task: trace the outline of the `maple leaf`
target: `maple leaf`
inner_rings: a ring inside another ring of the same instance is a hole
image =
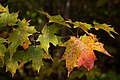
[[[86,69],[90,70],[93,66],[94,62],[95,59],[96,61],[96,58],[93,51],[83,43],[80,39],[81,38],[77,38],[73,36],[71,36],[70,39],[71,40],[69,40],[63,44],[62,45],[62,46],[66,46],[66,49],[64,55],[62,56],[62,60],[66,60],[66,66],[68,70],[68,77],[70,73],[72,71],[74,67],[79,67],[83,65]]]
[[[18,31],[14,31],[10,34],[10,36],[8,40],[9,43],[11,43],[11,44],[8,46],[8,50],[10,51],[11,57],[13,55],[13,53],[15,53],[18,46],[23,42],[20,39],[21,36],[20,36]],[[11,42],[12,42],[12,43]]]
[[[114,36],[109,32],[114,32],[115,34],[119,34],[117,32],[116,33],[114,29],[114,28],[109,27],[112,25],[108,25],[104,23],[105,24],[100,24],[96,22],[93,22],[95,29],[97,30],[101,29],[106,31],[110,36],[114,38]]]
[[[25,53],[24,54],[22,58],[23,63],[25,63],[32,60],[32,65],[33,69],[37,70],[39,72],[40,69],[43,64],[42,60],[44,57],[42,54],[44,53],[41,47],[39,46],[33,47],[35,46],[29,46],[29,47]]]
[[[78,67],[78,68],[82,66],[82,65],[88,70],[92,69],[94,66],[94,61],[97,60],[95,55],[93,51],[94,50],[100,51],[101,52],[109,56],[112,56],[103,48],[103,44],[95,40],[98,40],[94,37],[93,39],[93,37],[84,35],[85,36],[83,36],[79,38],[77,38],[73,36],[69,37],[71,38],[66,42],[60,45],[61,46],[65,46],[66,48],[65,52],[62,57],[61,59],[64,60],[66,60],[66,66],[68,70],[68,77],[71,71],[72,71],[74,67]]]
[[[37,32],[35,28],[35,26],[30,26],[29,22],[31,21],[26,21],[26,19],[22,19],[24,20],[18,22],[18,26],[20,27],[17,27],[21,30],[26,31],[28,33],[30,34],[28,35],[31,35],[36,32]]]
[[[14,28],[12,34],[11,32],[9,39],[8,37],[8,41],[10,44],[8,48],[8,49],[10,52],[10,53],[12,57],[13,53],[15,53],[17,48],[19,45],[23,45],[24,42],[25,46],[22,47],[29,46],[31,43],[28,37],[34,33],[37,32],[34,28],[34,26],[29,26],[29,24],[24,18],[23,20],[18,22],[18,25],[19,27],[15,29]]]
[[[16,13],[9,13],[8,6],[5,8],[4,7],[4,12],[0,14],[0,23],[5,23],[3,24],[11,26],[16,25],[16,22],[20,19],[16,19],[18,18],[18,12]]]
[[[0,58],[4,64],[4,59],[5,53],[7,50],[4,44],[0,44]]]
[[[0,58],[4,64],[4,60],[5,52],[7,52],[7,50],[4,44],[3,43],[7,41],[3,38],[0,38]]]
[[[98,42],[98,40],[95,35],[91,34],[91,36],[86,36],[86,35],[84,35],[80,37],[82,42],[93,50],[95,50],[98,51],[107,55],[107,56],[113,57],[104,49],[104,44],[103,43]],[[93,36],[91,37],[91,36]]]
[[[46,12],[42,11],[37,11],[40,12],[42,14],[46,15],[49,19],[50,24],[52,22],[60,24],[65,26],[70,27],[68,23],[66,23],[64,19],[59,15],[52,16],[50,15]]]
[[[5,9],[0,3],[0,12],[5,12],[6,11],[6,7]]]
[[[48,48],[50,47],[49,43],[51,43],[56,46],[58,43],[59,45],[59,41],[60,41],[58,36],[55,35],[55,33],[60,29],[54,24],[50,26],[45,25],[42,30],[42,34],[40,34],[37,40],[38,41],[40,41],[41,46],[48,54]]]
[[[10,58],[10,54],[8,53],[7,52],[4,59],[6,67],[6,72],[9,71],[13,74],[12,75],[13,77],[15,72],[16,74],[16,70],[18,69],[18,61],[15,60]]]
[[[81,22],[75,21],[77,22],[72,22],[72,20],[68,19],[70,20],[65,21],[65,22],[75,25],[72,27],[77,28],[79,27],[80,28],[88,34],[89,34],[88,31],[89,30],[94,27],[90,24],[84,23],[85,22]]]
[[[41,47],[42,46],[35,46],[37,47],[33,46],[29,46],[27,50],[25,52],[23,51],[17,51],[14,55],[13,53],[12,60],[17,62],[18,62],[18,61],[22,63],[20,64],[19,64],[17,68],[15,69],[18,69],[22,67],[23,65],[24,64],[30,61],[32,61],[32,65],[33,69],[38,71],[38,73],[40,69],[43,64],[42,59],[46,56],[42,55],[45,53],[44,52]]]
[[[32,63],[32,65],[35,70],[39,71],[40,69],[43,64],[42,60],[43,58],[48,59],[52,59],[50,55],[50,54],[45,53],[42,49],[41,46],[37,46],[35,47],[33,46],[29,46],[27,50],[25,52],[23,51],[18,51],[14,54],[13,55],[12,59],[16,60],[14,61],[20,61],[22,64],[26,64],[24,63],[28,62],[32,60],[33,65]],[[19,69],[21,67],[20,65]]]

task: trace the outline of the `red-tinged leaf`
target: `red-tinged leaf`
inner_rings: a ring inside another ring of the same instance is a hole
[[[66,48],[65,52],[62,57],[61,59],[64,60],[66,60],[66,66],[68,70],[68,77],[70,73],[72,71],[74,67],[78,67],[78,68],[82,66],[84,66],[88,71],[94,67],[94,61],[97,60],[97,59],[93,51],[94,50],[96,50],[105,54],[109,56],[112,56],[103,48],[103,44],[99,42],[98,41],[96,37],[94,36],[96,35],[90,34],[90,36],[85,36],[87,35],[82,36],[79,38],[77,38],[73,36],[71,36],[69,40],[66,42],[62,44],[61,45],[61,46],[65,46]]]
[[[26,50],[29,46],[30,45],[24,42],[22,43],[22,47]]]
[[[97,60],[95,55],[93,51],[91,50],[89,51],[92,51],[87,53],[81,54],[81,55],[79,59],[78,60],[78,67],[81,67],[83,65],[88,71],[94,67],[94,61]]]
[[[66,49],[64,55],[62,56],[62,60],[66,60],[66,66],[68,70],[68,77],[71,71],[72,71],[74,67],[78,67],[78,68],[82,66],[83,65],[87,70],[91,70],[89,69],[93,68],[94,64],[94,62],[96,59],[96,58],[92,49],[86,46],[80,39],[81,38],[77,38],[73,36],[69,38],[71,39],[61,45],[62,46],[66,46]]]

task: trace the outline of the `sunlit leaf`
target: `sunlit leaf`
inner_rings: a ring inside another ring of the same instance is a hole
[[[89,69],[93,68],[94,64],[94,62],[96,59],[96,58],[93,51],[83,43],[80,39],[81,38],[77,38],[73,36],[69,38],[71,39],[69,40],[62,45],[62,46],[66,46],[66,49],[64,55],[62,56],[62,60],[66,60],[66,66],[68,70],[68,77],[71,71],[72,71],[74,67],[81,67],[83,65],[87,70],[91,70]]]
[[[65,21],[68,23],[73,24],[74,29],[75,28],[80,28],[87,33],[88,33],[88,29],[89,30],[94,27],[90,24],[84,23],[85,22],[81,22],[75,21],[77,22],[72,22],[72,20]]]
[[[20,19],[16,19],[18,18],[18,12],[16,13],[9,13],[8,7],[5,8],[6,11],[5,12],[0,14],[0,23],[3,23],[10,26],[16,25],[16,22]]]
[[[6,39],[2,38],[0,38],[0,43],[2,43],[6,42]]]
[[[104,44],[99,42],[98,41],[96,37],[94,35],[94,37],[83,35],[85,36],[81,36],[81,39],[84,43],[85,44],[93,50],[95,50],[105,54],[109,56],[111,56],[104,48]]]
[[[0,13],[3,12],[7,11],[6,10],[6,7],[5,9],[0,3]]]
[[[100,51],[101,52],[109,56],[112,56],[103,48],[103,44],[97,41],[97,39],[94,35],[94,37],[83,35],[85,36],[81,36],[80,38],[77,38],[73,36],[71,36],[69,40],[66,42],[60,45],[61,46],[65,46],[66,48],[65,52],[62,57],[62,60],[66,60],[66,66],[68,70],[68,77],[71,71],[72,71],[74,67],[78,67],[78,68],[82,66],[83,65],[88,71],[94,67],[94,61],[97,60],[95,55],[93,51],[94,50]],[[93,34],[91,35],[93,36]]]
[[[70,27],[68,23],[64,22],[66,21],[60,16],[62,15],[58,15],[52,16],[48,14],[48,13],[43,11],[39,11],[40,13],[45,15],[49,18],[49,22],[52,22],[60,24],[65,26]]]
[[[118,34],[114,29],[114,28],[109,27],[112,25],[108,25],[104,23],[105,24],[100,24],[96,22],[93,22],[95,29],[97,30],[101,29],[106,31],[110,36],[114,38],[114,36],[109,32],[115,32],[113,33]]]

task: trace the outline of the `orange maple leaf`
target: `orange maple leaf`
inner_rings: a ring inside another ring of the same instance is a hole
[[[94,50],[100,51],[101,52],[109,56],[112,56],[103,48],[103,44],[97,41],[97,38],[92,34],[91,36],[87,36],[85,35],[79,38],[74,37],[76,36],[71,36],[69,40],[66,42],[60,45],[61,46],[65,46],[66,48],[65,52],[62,57],[61,59],[64,60],[66,60],[66,66],[68,70],[68,77],[71,71],[72,71],[74,67],[78,67],[78,68],[82,66],[83,65],[88,71],[94,67],[94,61],[97,60],[97,59],[93,51]]]

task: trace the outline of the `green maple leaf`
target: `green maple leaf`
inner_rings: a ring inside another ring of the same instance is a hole
[[[18,24],[16,22],[20,19],[16,19],[18,18],[18,12],[16,13],[9,13],[8,6],[4,9],[7,10],[5,12],[0,14],[0,23],[4,23],[6,25],[12,26]]]
[[[4,64],[4,59],[5,53],[7,50],[4,44],[2,43],[7,41],[3,38],[0,38],[0,58]]]
[[[70,27],[68,23],[64,22],[66,21],[60,16],[62,15],[58,15],[52,16],[48,14],[48,13],[43,11],[39,11],[40,13],[46,15],[49,19],[50,24],[52,22],[60,24],[65,26]]]
[[[7,50],[4,44],[0,44],[0,58],[4,64],[4,59],[5,53]]]
[[[31,35],[32,34],[36,32],[37,32],[35,28],[35,26],[29,26],[29,21],[26,21],[24,18],[23,20],[18,22],[19,29],[25,31]]]
[[[38,45],[35,49],[33,56],[35,57],[32,57],[32,65],[33,69],[37,70],[39,72],[40,69],[43,64],[42,60],[43,56],[42,55],[43,51],[41,47],[39,46]]]
[[[39,71],[41,67],[43,64],[42,59],[44,58],[43,53],[44,53],[41,47],[39,46],[33,47],[35,46],[29,46],[29,48],[25,51],[27,52],[19,51],[18,51],[14,54],[13,55],[11,60],[10,55],[8,52],[5,57],[6,71],[10,71],[12,74],[13,76],[17,69],[18,69],[22,66],[18,65],[18,61],[22,63],[23,64],[25,64],[27,62],[32,61],[32,65],[33,69]]]
[[[17,50],[15,54],[13,54],[12,59],[15,61],[20,61],[20,63],[23,59],[24,53],[24,51],[19,50],[21,51]]]
[[[19,61],[23,64],[28,63],[26,62],[32,61],[32,65],[33,69],[38,71],[38,73],[40,69],[43,64],[42,59],[44,58],[51,59],[51,58],[48,54],[44,53],[44,52],[40,46],[35,46],[37,47],[32,46],[28,46],[30,47],[25,51],[27,52],[19,51],[18,51],[14,54],[12,59],[16,60],[14,61]]]
[[[11,55],[13,55],[13,53],[15,53],[17,48],[23,42],[20,40],[21,36],[19,35],[18,31],[14,31],[10,34],[10,36],[8,40],[10,44],[11,43],[11,44],[9,45],[8,50],[9,50]],[[11,43],[12,42],[12,43]]]
[[[37,40],[38,41],[40,41],[42,49],[43,48],[48,54],[48,48],[50,47],[49,43],[51,43],[56,46],[58,44],[59,44],[60,41],[58,36],[55,35],[55,33],[60,29],[54,24],[50,26],[45,25],[43,28],[41,36],[40,34]]]
[[[6,71],[10,71],[12,74],[13,77],[15,75],[13,74],[17,72],[16,71],[18,68],[18,61],[15,60],[10,58],[10,54],[8,53],[7,52],[4,59],[6,67]]]
[[[41,47],[39,46],[33,47],[35,46],[30,46],[26,52],[24,54],[23,59],[23,63],[25,63],[31,60],[32,60],[32,65],[33,69],[37,70],[38,72],[43,64],[42,60],[43,58],[43,54],[42,56],[43,52],[43,51]]]
[[[8,41],[10,44],[8,48],[8,49],[10,52],[10,53],[12,57],[13,53],[15,53],[18,46],[24,44],[22,43],[26,43],[27,46],[28,44],[28,46],[32,43],[30,42],[28,37],[34,33],[37,32],[34,28],[34,26],[30,27],[32,26],[29,26],[29,23],[24,19],[18,23],[18,27],[19,26],[17,29],[13,29],[13,32],[11,33],[9,38]]]
[[[104,23],[105,24],[100,24],[96,22],[93,22],[95,29],[97,30],[101,29],[106,31],[110,36],[114,38],[114,36],[109,32],[115,32],[113,33],[118,34],[114,29],[114,28],[109,27],[112,25],[108,25]]]
[[[33,69],[37,70],[38,72],[43,64],[42,60],[43,58],[47,59],[51,59],[51,58],[50,54],[44,53],[44,52],[40,46],[35,46],[37,47],[32,46],[28,46],[30,47],[25,51],[27,52],[22,51],[18,51],[14,54],[13,55],[12,59],[16,60],[14,61],[19,61],[23,64],[24,64],[32,60],[32,65]]]

